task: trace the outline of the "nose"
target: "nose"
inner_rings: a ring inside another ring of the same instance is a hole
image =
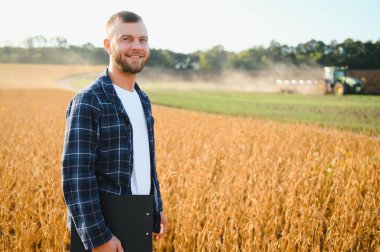
[[[139,40],[134,40],[132,44],[131,45],[131,49],[136,50],[140,50],[142,49],[142,45]]]

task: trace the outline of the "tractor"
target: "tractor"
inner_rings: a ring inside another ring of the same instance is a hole
[[[347,76],[347,67],[324,67],[324,78],[326,86],[326,93],[333,93],[337,95],[356,94],[363,93],[363,89],[362,84],[360,80],[353,77]]]

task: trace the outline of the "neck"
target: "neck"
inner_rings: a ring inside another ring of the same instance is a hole
[[[108,68],[108,73],[113,83],[122,88],[132,92],[134,89],[135,82],[136,78],[136,74],[128,73],[126,73],[122,71],[117,67],[116,67],[111,64],[110,64]]]

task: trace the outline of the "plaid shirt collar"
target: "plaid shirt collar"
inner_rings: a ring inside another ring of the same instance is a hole
[[[101,86],[103,90],[108,101],[115,104],[117,108],[117,110],[123,114],[128,120],[129,122],[129,118],[120,99],[117,94],[112,81],[108,73],[108,69],[107,67],[99,77]],[[135,83],[135,87],[134,87],[138,94],[140,98],[143,108],[145,116],[147,119],[149,117],[149,113],[147,108],[145,104],[148,100],[146,96],[142,91],[136,82]]]

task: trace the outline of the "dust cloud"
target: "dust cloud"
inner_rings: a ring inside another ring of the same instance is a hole
[[[138,81],[152,86],[153,85],[181,90],[214,90],[254,92],[264,92],[268,93],[281,92],[289,92],[310,94],[311,93],[320,93],[323,80],[323,69],[319,66],[299,66],[276,64],[265,70],[254,70],[250,71],[236,70],[227,70],[215,72],[209,72],[185,70],[166,70],[154,68],[147,68],[138,75]]]

